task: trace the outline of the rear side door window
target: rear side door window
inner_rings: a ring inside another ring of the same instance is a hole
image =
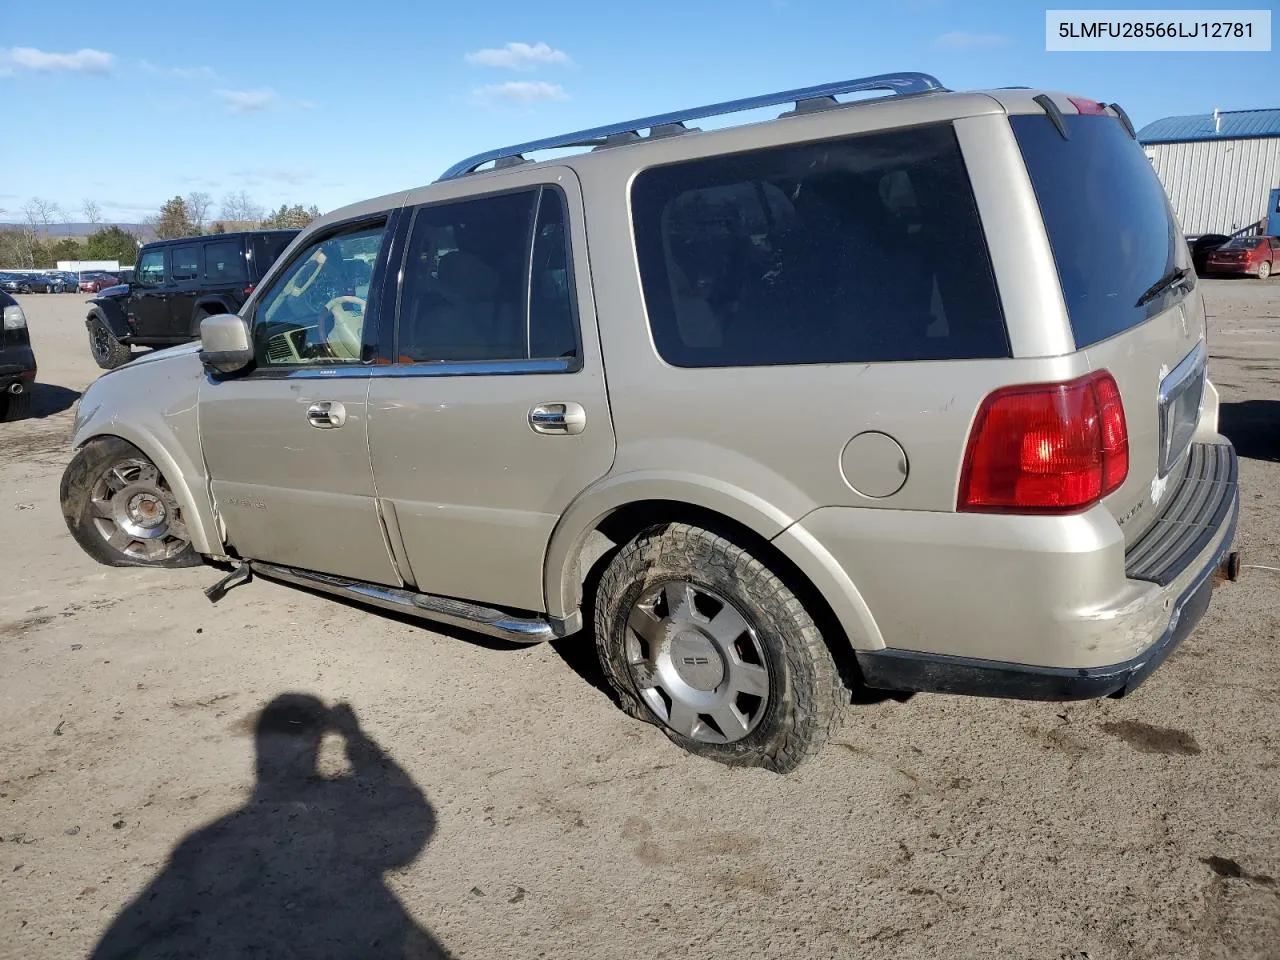
[[[204,278],[213,285],[226,284],[230,285],[244,283],[247,279],[247,274],[242,245],[239,241],[219,241],[207,243],[204,248]]]
[[[1009,356],[1009,343],[976,204],[953,127],[942,124],[681,162],[645,170],[633,182],[631,205],[643,291],[655,347],[668,364],[692,367],[942,360]]]
[[[184,246],[172,248],[171,256],[171,274],[173,281],[178,282],[191,281],[196,279],[200,270],[200,251],[198,246]]]
[[[400,363],[452,363],[561,359],[575,365],[579,357],[578,331],[567,253],[566,207],[563,195],[553,187],[538,188],[422,207],[415,214],[407,250],[397,332],[396,356]]]

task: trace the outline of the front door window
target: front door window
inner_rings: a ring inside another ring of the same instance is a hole
[[[254,337],[259,367],[358,363],[365,358],[365,315],[373,266],[379,254],[386,223],[373,225],[365,224],[318,241],[299,255],[276,280],[260,302],[256,314]]]
[[[145,252],[140,258],[135,273],[139,282],[146,284],[161,284],[165,278],[164,249]]]

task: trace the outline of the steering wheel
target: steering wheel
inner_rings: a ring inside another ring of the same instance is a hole
[[[358,297],[349,295],[342,295],[331,298],[325,305],[325,316],[329,318],[328,329],[323,331],[324,338],[334,355],[340,359],[357,361],[361,359],[363,336],[363,321],[366,301]]]

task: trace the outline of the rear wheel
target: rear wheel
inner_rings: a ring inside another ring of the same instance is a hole
[[[1263,261],[1259,266],[1258,277],[1263,280],[1267,279],[1271,276],[1272,270],[1272,265],[1271,261]]]
[[[741,547],[703,528],[673,523],[647,531],[622,548],[604,571],[596,596],[595,625],[600,662],[624,709],[633,716],[660,726],[671,740],[691,753],[729,765],[762,767],[785,774],[823,748],[841,718],[846,697],[833,659],[809,613],[777,574]]]
[[[10,422],[23,419],[29,415],[31,407],[31,391],[27,389],[16,395],[6,391],[0,394],[0,421]]]
[[[87,325],[92,356],[97,364],[104,369],[113,369],[129,361],[132,355],[129,345],[120,343],[107,326],[98,316],[90,317]]]
[[[93,439],[77,452],[62,475],[60,494],[63,517],[74,538],[91,557],[106,565],[123,566],[182,567],[198,565],[202,560],[190,543],[181,509],[163,475],[145,455],[131,444],[115,436]]]

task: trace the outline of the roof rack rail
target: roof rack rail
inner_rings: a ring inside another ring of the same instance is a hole
[[[450,167],[436,182],[454,179],[470,173],[487,163],[502,161],[504,166],[521,163],[524,153],[558,148],[611,146],[624,142],[634,142],[640,139],[639,130],[660,130],[659,136],[678,134],[676,126],[694,120],[794,102],[796,108],[783,116],[807,112],[815,106],[829,106],[835,96],[865,91],[885,90],[899,96],[943,92],[947,89],[933,76],[917,72],[903,72],[877,75],[722,102],[619,123],[611,124],[489,151],[472,156]]]

